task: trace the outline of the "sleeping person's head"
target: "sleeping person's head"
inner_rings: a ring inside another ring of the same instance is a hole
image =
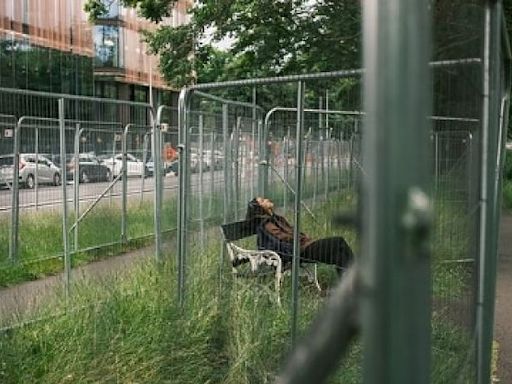
[[[271,216],[274,206],[273,202],[271,200],[261,197],[256,197],[249,202],[246,215],[246,219],[249,220],[256,218],[261,218]]]

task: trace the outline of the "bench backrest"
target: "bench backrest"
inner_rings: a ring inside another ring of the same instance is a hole
[[[246,220],[229,223],[223,224],[222,223],[221,228],[224,238],[224,240],[228,242],[234,241],[248,237],[256,234],[256,232],[259,222],[258,218],[255,220]]]

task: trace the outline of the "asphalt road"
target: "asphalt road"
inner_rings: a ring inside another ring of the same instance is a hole
[[[62,203],[62,186],[42,185],[35,189],[20,189],[19,194],[20,210],[33,209],[59,209]],[[128,178],[128,188],[127,193],[130,199],[140,197],[144,199],[151,199],[153,195],[155,181],[153,177],[143,179],[135,177]],[[92,201],[107,189],[109,182],[97,182],[95,183],[79,184],[79,198],[80,202]],[[212,172],[208,171],[203,173],[203,187],[206,193],[210,185],[218,185],[223,182],[223,170],[217,170],[213,172],[213,183],[212,180]],[[0,189],[0,214],[5,214],[11,212],[12,191],[7,188]],[[164,194],[167,191],[176,191],[178,184],[178,178],[172,174],[167,174],[163,179]],[[122,192],[122,182],[120,179],[107,194],[106,198],[120,199]],[[68,183],[66,192],[68,203],[73,205],[74,191],[74,185],[72,181]],[[193,191],[197,191],[200,175],[192,173],[191,184]]]

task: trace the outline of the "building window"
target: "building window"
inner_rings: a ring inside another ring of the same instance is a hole
[[[119,1],[117,0],[102,0],[102,2],[105,6],[107,13],[101,16],[100,15],[100,19],[114,19],[119,17]]]
[[[121,47],[120,30],[119,26],[98,25],[94,27],[95,64],[98,67],[103,67],[118,68],[123,67],[123,62],[120,47]]]

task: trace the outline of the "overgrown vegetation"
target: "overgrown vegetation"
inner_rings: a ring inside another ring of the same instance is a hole
[[[4,259],[0,267],[0,286],[10,285],[23,281],[36,279],[46,275],[60,272],[63,267],[63,261],[62,218],[59,212],[38,211],[20,214],[19,239],[19,251],[17,263],[8,262],[6,257],[9,253],[10,219],[5,217],[0,220],[0,254]],[[148,245],[152,242],[153,214],[152,203],[148,202],[134,204],[129,207],[127,217],[127,241],[123,244],[121,240],[121,211],[119,205],[106,203],[91,212],[79,226],[78,251],[75,253],[74,232],[69,233],[70,244],[72,255],[72,262],[74,266],[121,253]],[[164,202],[163,229],[170,229],[175,228],[176,219],[176,203],[174,199]],[[70,215],[68,221],[70,226],[74,221],[74,216]]]
[[[48,319],[0,333],[0,382],[10,384],[27,382],[48,384],[61,383],[131,382],[146,383],[264,383],[273,381],[289,348],[291,281],[286,278],[282,290],[282,307],[277,306],[271,278],[255,283],[252,279],[233,278],[225,264],[219,277],[219,252],[221,245],[219,238],[211,236],[202,249],[197,241],[190,246],[187,268],[187,285],[185,307],[179,308],[175,288],[177,284],[174,257],[168,257],[163,265],[158,266],[144,258],[132,270],[118,273],[101,282],[81,282],[74,285],[72,305],[66,307],[64,298],[55,297],[32,316]],[[456,325],[434,318],[433,329],[433,377],[435,383],[444,383],[458,377],[471,341],[466,332]],[[354,209],[354,200],[348,195],[332,199],[316,209],[317,220],[328,225],[321,228],[305,214],[303,225],[305,231],[312,234],[327,235],[340,232],[328,224],[333,212],[341,208]],[[357,341],[352,347],[345,361],[331,377],[329,383],[361,383],[361,346]],[[321,307],[324,300],[313,287],[301,283],[299,328],[305,330]],[[355,240],[353,231],[342,231],[352,245]],[[327,266],[322,272],[322,279],[330,278]]]
[[[503,172],[503,206],[505,209],[512,210],[512,151],[506,151],[505,157],[505,164]]]

